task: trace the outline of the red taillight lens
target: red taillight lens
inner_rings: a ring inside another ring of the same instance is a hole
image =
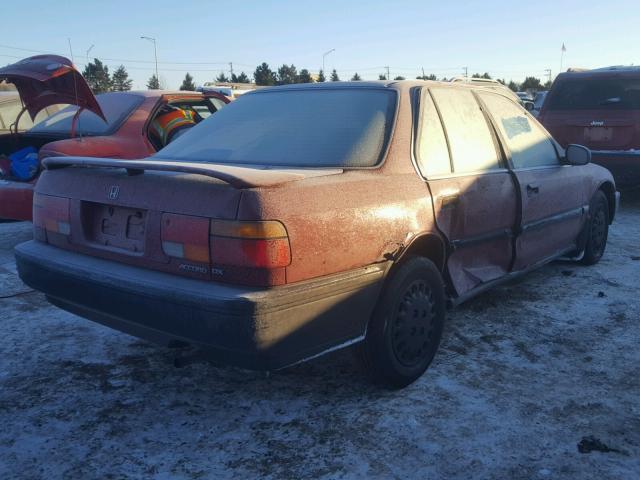
[[[164,253],[171,257],[184,259],[200,263],[210,263],[209,248],[209,219],[205,218],[173,214],[163,214],[161,232],[162,246]]]
[[[39,229],[48,233],[54,233],[64,235],[70,235],[70,212],[69,210],[70,202],[69,198],[58,197],[35,193],[33,199],[33,223],[37,233]]]
[[[285,267],[291,263],[291,253],[288,236],[284,225],[277,221],[230,221],[212,220],[210,232],[211,261],[213,266],[213,272],[228,280],[248,284],[265,286],[285,284]]]
[[[288,266],[291,260],[289,242],[286,230],[282,224],[276,221],[267,221],[251,222],[235,221],[231,222],[214,220],[211,223],[211,259],[214,264],[231,265],[244,267],[267,268],[275,268]]]

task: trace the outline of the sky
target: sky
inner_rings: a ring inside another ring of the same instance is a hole
[[[323,53],[336,49],[325,57],[326,71],[336,69],[342,80],[348,79],[357,71],[363,79],[375,79],[389,66],[391,76],[413,78],[423,72],[437,74],[438,78],[463,75],[466,66],[469,74],[488,72],[495,78],[519,81],[530,75],[546,80],[549,68],[554,77],[561,67],[561,46],[566,45],[562,69],[569,66],[591,68],[613,65],[640,64],[640,2],[636,0],[612,0],[600,2],[569,0],[524,2],[484,1],[370,0],[294,0],[192,1],[80,0],[54,1],[31,0],[26,2],[10,2],[2,8],[3,32],[0,42],[0,66],[37,53],[55,53],[70,57],[70,42],[74,61],[80,70],[85,66],[89,48],[89,59],[99,58],[113,71],[121,64],[125,64],[136,89],[144,88],[155,67],[153,44],[139,37],[147,36],[156,38],[160,80],[166,88],[177,89],[188,71],[198,85],[212,79],[223,70],[228,76],[231,62],[235,73],[243,71],[251,75],[259,63],[267,62],[273,70],[284,63],[316,72],[322,67]]]

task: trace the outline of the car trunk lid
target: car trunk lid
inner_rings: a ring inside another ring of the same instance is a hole
[[[640,110],[621,111],[587,110],[589,111],[551,111],[545,113],[543,120],[545,126],[558,142],[565,147],[569,144],[574,143],[582,144],[594,150],[603,150],[610,149],[623,150],[640,147]]]
[[[21,60],[13,64],[0,68],[0,81],[4,80],[14,84],[27,111],[33,121],[40,110],[58,104],[67,104],[76,105],[82,109],[86,109],[105,119],[104,115],[96,99],[89,86],[70,60],[64,57],[55,55],[38,55]]]

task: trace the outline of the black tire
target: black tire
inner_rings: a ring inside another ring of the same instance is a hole
[[[606,246],[608,236],[609,218],[609,208],[607,199],[604,193],[599,189],[593,197],[590,203],[589,214],[589,221],[587,227],[585,251],[581,262],[586,265],[592,265],[597,263],[603,256]]]
[[[361,351],[365,365],[375,382],[391,388],[402,388],[412,383],[422,375],[433,360],[439,345],[445,320],[446,302],[443,280],[439,271],[430,260],[419,257],[411,257],[402,263],[387,281],[379,298],[378,303],[369,324],[366,337]]]

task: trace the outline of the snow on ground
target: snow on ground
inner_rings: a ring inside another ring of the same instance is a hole
[[[640,195],[623,196],[623,208],[611,231],[609,247],[602,262],[593,268],[559,261],[520,280],[482,295],[451,312],[440,351],[427,374],[407,389],[390,393],[368,385],[347,350],[271,375],[197,363],[177,370],[172,364],[175,352],[102,327],[50,306],[41,294],[29,291],[16,277],[10,247],[30,237],[29,224],[0,223],[0,478],[183,478],[337,478],[630,479],[640,478]],[[585,438],[583,445],[600,442],[614,451],[579,453],[577,445]]]

